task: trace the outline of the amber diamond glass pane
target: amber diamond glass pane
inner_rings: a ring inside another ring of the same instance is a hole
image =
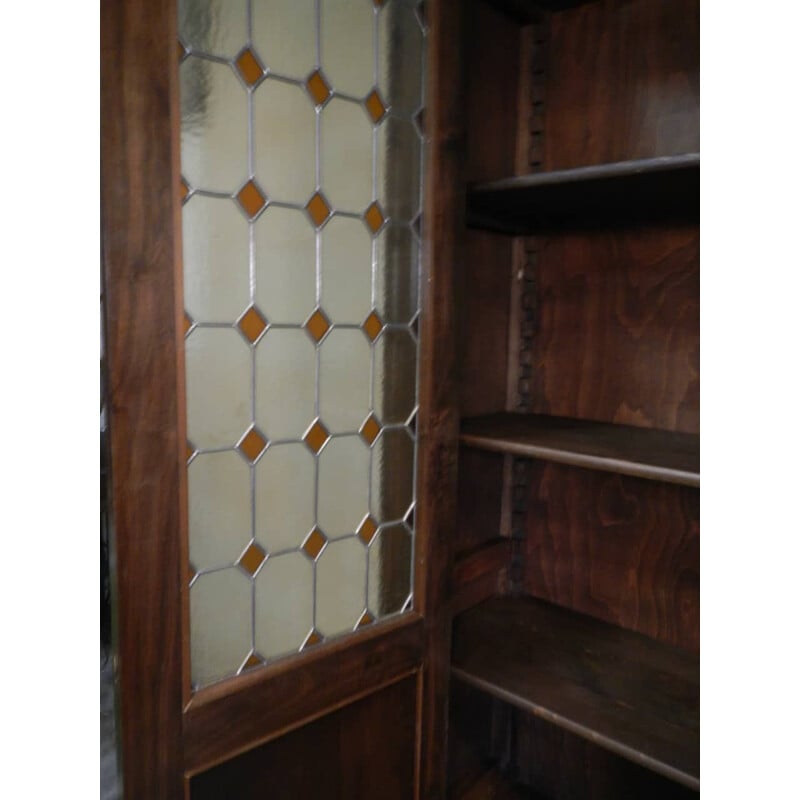
[[[306,209],[313,223],[316,227],[320,227],[326,220],[330,214],[330,208],[322,195],[316,192],[306,205]]]
[[[181,116],[180,198],[183,223],[183,285],[188,505],[188,556],[195,574],[189,581],[191,676],[194,689],[322,643],[410,607],[416,432],[407,423],[417,410],[417,321],[419,317],[421,186],[425,30],[416,0],[178,0],[178,51]]]
[[[250,308],[240,320],[238,326],[246,339],[254,344],[266,328],[266,322],[256,308]]]
[[[329,85],[319,71],[315,71],[308,79],[306,83],[307,88],[316,105],[321,105],[327,100],[331,93]]]
[[[315,528],[303,544],[303,549],[313,561],[316,559],[324,547],[327,542],[327,538],[317,529]]]
[[[314,453],[318,453],[330,436],[324,425],[316,421],[306,434],[304,440],[308,446]]]
[[[375,340],[383,328],[383,323],[375,312],[372,312],[365,321],[363,325],[363,329],[367,335],[371,340]]]
[[[366,109],[375,123],[379,122],[387,111],[377,91],[373,90],[368,96],[365,102]]]
[[[255,217],[265,204],[265,198],[253,181],[249,181],[237,194],[237,199],[242,208],[250,218]]]
[[[315,341],[318,342],[323,338],[329,329],[330,324],[326,316],[321,310],[316,310],[305,324],[306,329]]]
[[[243,80],[250,86],[254,85],[264,74],[263,68],[255,56],[250,49],[245,49],[239,56],[236,61],[236,67]]]
[[[258,544],[252,543],[247,549],[241,557],[238,564],[250,575],[255,575],[259,568],[266,558],[266,554]]]
[[[259,655],[255,654],[251,654],[244,663],[242,667],[242,671],[254,668],[263,665],[264,661]]]
[[[264,437],[254,428],[246,435],[239,445],[240,451],[251,461],[255,461],[264,449],[267,443]]]
[[[380,208],[377,203],[372,203],[365,213],[364,218],[369,228],[374,233],[378,233],[384,222],[384,218]]]
[[[373,538],[377,530],[377,527],[373,519],[369,516],[367,516],[359,528],[358,533],[359,536],[365,544],[369,545]]]
[[[371,414],[361,427],[360,432],[365,441],[370,445],[374,441],[380,432],[381,428],[374,415]]]

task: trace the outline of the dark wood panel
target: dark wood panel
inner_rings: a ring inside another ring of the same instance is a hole
[[[106,328],[111,496],[116,555],[118,678],[120,709],[120,743],[124,797],[162,799],[182,796],[181,710],[183,706],[185,621],[181,595],[185,572],[182,566],[181,542],[185,540],[183,452],[186,433],[177,397],[182,373],[179,315],[180,216],[178,183],[176,15],[172,4],[147,0],[143,2],[103,0],[101,6],[101,219]]]
[[[471,0],[466,3],[466,28],[467,92],[466,96],[467,146],[466,180],[481,181],[505,177],[515,173],[516,147],[518,127],[518,96],[520,75],[521,33],[519,26],[502,13],[480,0]]]
[[[460,406],[462,415],[469,416],[506,410],[507,404],[509,355],[508,351],[509,329],[511,322],[512,240],[480,231],[468,231],[464,236],[465,247],[464,262],[458,266],[462,273],[464,292],[459,305]]]
[[[512,773],[518,782],[534,792],[533,796],[555,800],[619,800],[623,798],[645,798],[649,800],[697,800],[698,793],[619,756],[544,720],[514,708],[514,763]]]
[[[191,782],[191,800],[219,800],[226,797],[241,800],[298,800],[316,798],[323,800],[407,800],[414,795],[414,758],[416,678],[409,677],[258,748],[194,777]]]
[[[507,593],[509,585],[509,576],[511,564],[512,546],[509,538],[497,538],[489,541],[461,555],[455,562],[453,570],[452,593],[452,611],[456,614],[495,595]]]
[[[458,798],[473,787],[486,773],[508,757],[509,740],[508,735],[512,709],[489,695],[460,681],[452,681],[450,689],[449,724],[448,733],[448,798]]]
[[[459,295],[460,265],[463,261],[461,232],[464,224],[465,92],[465,66],[463,6],[440,0],[426,1],[429,37],[426,126],[427,134],[421,299],[417,485],[414,604],[424,617],[424,666],[418,694],[419,733],[417,771],[418,796],[435,800],[445,797],[447,715],[451,616],[449,605],[450,570],[456,521],[459,402],[458,392],[456,299]]]
[[[697,435],[541,415],[505,413],[461,420],[461,442],[472,447],[639,477],[698,487],[700,483],[700,447]]]
[[[498,770],[493,769],[487,772],[471,785],[456,792],[453,796],[455,800],[536,800],[541,796],[515,784]]]
[[[668,229],[648,228],[555,236],[540,241],[536,271],[538,327],[534,339],[531,412],[695,433],[699,433],[699,228],[694,225]]]
[[[461,448],[459,460],[457,524],[454,533],[453,556],[476,547],[490,539],[500,535],[502,520],[502,508],[504,492],[504,457],[500,454]]]
[[[544,169],[551,170],[699,151],[699,0],[601,0],[551,16],[546,85],[544,145]]]
[[[669,778],[692,788],[699,788],[699,657],[653,640],[526,596],[491,599],[457,617],[453,627],[453,676]]]
[[[420,669],[423,653],[423,622],[416,614],[410,614],[373,627],[326,647],[287,659],[275,665],[198,692],[187,707],[184,720],[185,750],[185,768],[188,775],[196,774],[380,688],[404,675]]]
[[[528,593],[690,650],[699,650],[699,491],[695,489],[559,465],[533,462],[527,520],[525,587]]]
[[[522,175],[474,185],[468,193],[467,222],[474,227],[521,235],[544,231],[594,228],[615,224],[659,220],[699,221],[700,208],[700,154],[685,154]]]

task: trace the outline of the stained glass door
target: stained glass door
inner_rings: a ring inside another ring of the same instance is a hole
[[[226,763],[243,775],[246,753],[262,753],[276,797],[281,780],[307,781],[307,775],[279,768],[281,748],[309,748],[342,756],[327,765],[341,788],[354,770],[368,782],[396,772],[396,783],[380,787],[384,797],[406,797],[419,779],[419,709],[425,641],[421,599],[426,539],[419,541],[419,427],[426,413],[420,390],[423,225],[430,8],[418,0],[181,0],[172,9],[157,0],[108,2],[103,5],[103,221],[110,349],[112,465],[119,542],[120,658],[125,786],[131,796],[207,796]],[[344,741],[367,735],[361,749]]]

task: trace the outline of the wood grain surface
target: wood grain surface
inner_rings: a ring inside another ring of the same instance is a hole
[[[649,0],[640,3],[629,0],[603,0],[551,15],[549,55],[545,76],[546,90],[543,169],[550,170],[699,151],[699,0]]]
[[[693,225],[673,228],[647,228],[554,236],[540,241],[536,274],[538,301],[531,394],[532,412],[694,433],[699,433],[699,229]]]
[[[105,301],[112,508],[116,553],[118,678],[121,755],[124,797],[166,800],[183,796],[181,731],[184,682],[186,617],[181,595],[185,583],[181,544],[185,527],[184,424],[178,399],[182,368],[180,314],[180,215],[178,183],[176,14],[173,5],[152,0],[103,0],[101,7],[101,217],[103,273]]]
[[[700,453],[699,436],[690,434],[541,415],[506,413],[461,420],[461,443],[472,447],[616,473],[698,487],[700,482]]]
[[[424,665],[418,686],[415,797],[443,800],[446,792],[447,718],[451,618],[449,589],[453,539],[456,520],[459,411],[456,308],[463,251],[465,124],[465,60],[462,4],[431,0],[425,6],[429,30],[426,127],[427,135],[421,300],[416,531],[415,553],[414,606],[424,617]]]
[[[277,737],[418,670],[422,661],[423,621],[415,614],[408,614],[364,629],[350,637],[315,651],[311,650],[268,667],[219,684],[197,693],[186,710],[184,722],[186,773],[191,776]],[[380,736],[388,724],[379,728]]]
[[[529,594],[690,650],[699,651],[699,490],[556,464],[533,462],[527,521],[525,588]]]
[[[466,612],[455,620],[453,636],[453,676],[682,784],[699,789],[699,657],[562,608],[526,597],[497,597]]]
[[[299,800],[315,798],[330,800],[371,800],[379,797],[386,800],[407,800],[413,796],[416,678],[409,677],[217,767],[194,777],[191,783],[191,800],[219,800],[224,797],[239,800]]]

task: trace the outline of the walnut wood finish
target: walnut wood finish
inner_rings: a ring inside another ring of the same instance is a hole
[[[452,596],[452,611],[456,614],[497,594],[507,592],[508,576],[511,560],[511,541],[507,538],[498,538],[482,544],[457,558],[453,567]]]
[[[619,800],[623,798],[645,798],[649,800],[698,800],[697,792],[617,755],[547,721],[519,709],[512,709],[514,764],[513,777],[521,784],[531,789],[533,797],[590,800]]]
[[[425,3],[429,29],[429,47],[426,128],[428,135],[423,234],[423,265],[419,387],[416,539],[415,552],[415,606],[424,616],[424,665],[417,698],[418,730],[415,797],[436,800],[445,796],[447,716],[451,617],[449,606],[451,551],[456,515],[459,408],[456,337],[456,298],[459,294],[458,265],[462,262],[461,237],[464,215],[463,163],[466,137],[463,114],[465,82],[462,4],[435,0]]]
[[[518,132],[517,105],[519,92],[522,36],[519,27],[501,13],[482,2],[466,3],[467,48],[466,53],[467,72],[466,119],[467,141],[465,178],[477,181],[503,177],[514,173]],[[507,346],[511,312],[510,301],[512,242],[478,231],[468,231],[464,236],[464,259],[457,265],[462,277],[463,291],[459,297],[459,326],[458,331],[460,394],[460,407],[462,415],[473,415],[506,409],[506,389],[509,357]],[[494,76],[491,82],[486,80],[487,75]]]
[[[699,152],[699,0],[601,0],[551,15],[547,66],[545,72],[546,90],[543,170],[556,170],[635,159]]]
[[[366,695],[418,669],[422,659],[423,623],[416,614],[407,614],[315,652],[311,651],[232,681],[225,682],[197,693],[187,708],[184,721],[186,774],[193,775]],[[374,732],[380,737],[385,725]]]
[[[696,487],[700,484],[700,462],[699,439],[697,435],[549,416],[505,413],[463,420],[460,437],[462,444],[497,452],[508,453],[594,469]]]
[[[699,230],[695,225],[669,228],[648,228],[555,236],[540,241],[536,274],[538,302],[531,388],[532,412],[693,433],[699,433]]]
[[[699,492],[695,489],[554,464],[533,462],[528,501],[525,592],[692,651],[699,651]]]
[[[475,227],[521,235],[556,229],[578,229],[605,226],[611,223],[668,219],[695,221],[699,219],[700,157],[697,153],[596,165],[524,175],[473,185],[468,196],[467,223]]]
[[[413,794],[416,678],[409,677],[271,742],[193,778],[191,782],[191,800],[217,800],[221,798],[287,800],[322,798],[329,800],[352,800],[356,798],[380,798],[387,800],[408,800]]]
[[[112,504],[116,550],[118,637],[119,735],[125,797],[157,800],[183,796],[181,728],[185,624],[180,597],[185,575],[180,548],[185,490],[183,470],[184,424],[177,399],[181,362],[177,264],[180,260],[178,183],[176,17],[172,3],[104,0],[101,5],[101,212],[103,275],[105,296]]]
[[[453,626],[453,676],[693,789],[699,788],[699,657],[561,608],[528,597],[491,599],[458,617]]]
[[[454,532],[453,553],[456,558],[465,552],[473,549],[502,534],[502,505],[504,497],[505,465],[503,455],[461,447],[459,456],[457,526]]]

